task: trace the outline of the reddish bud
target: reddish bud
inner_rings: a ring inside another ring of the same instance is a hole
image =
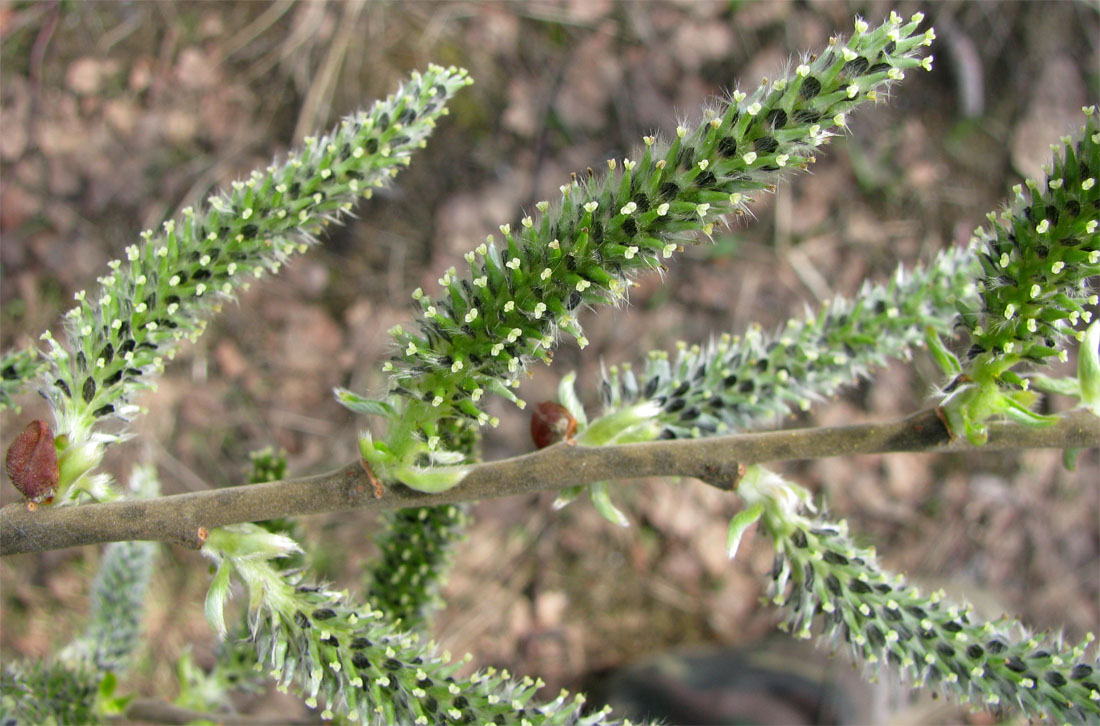
[[[5,468],[15,487],[32,503],[52,499],[59,480],[59,465],[52,431],[46,422],[36,419],[28,425],[8,448],[5,464]]]
[[[563,405],[550,401],[545,401],[536,405],[532,414],[530,427],[532,439],[537,448],[541,449],[561,441],[571,441],[577,429],[577,421]]]

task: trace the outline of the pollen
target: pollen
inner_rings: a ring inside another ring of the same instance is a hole
[[[743,159],[745,163],[749,165],[753,164],[756,160],[758,156],[755,151],[751,151],[743,155]]]

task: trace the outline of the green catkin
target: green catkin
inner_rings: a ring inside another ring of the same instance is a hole
[[[651,352],[644,372],[637,377],[629,366],[612,367],[601,386],[606,413],[645,401],[656,402],[662,438],[689,438],[745,430],[798,410],[805,410],[892,359],[908,357],[914,347],[922,346],[928,328],[943,336],[951,335],[956,316],[955,305],[976,300],[973,281],[978,265],[969,249],[961,248],[942,251],[930,265],[907,272],[900,266],[888,284],[866,284],[855,298],[837,297],[816,314],[789,321],[772,335],[753,327],[737,338],[727,334],[708,346],[682,345],[674,355],[662,350]]]
[[[100,672],[123,672],[142,642],[145,600],[159,546],[157,542],[145,541],[111,542],[104,549],[91,590],[88,623],[82,636],[74,640],[61,654],[62,661],[79,663]],[[138,466],[131,472],[130,488],[136,497],[147,499],[159,496],[160,486],[155,470],[149,466]]]
[[[368,584],[368,599],[380,608],[382,612],[408,630],[424,630],[431,615],[443,604],[439,592],[451,569],[454,547],[464,536],[468,528],[470,516],[468,505],[443,505],[435,507],[410,508],[384,513],[381,517],[382,533],[375,539],[380,554],[369,562],[365,579]]]
[[[98,722],[95,706],[100,674],[93,673],[84,665],[72,667],[56,662],[36,661],[32,663],[20,662],[7,663],[0,675],[0,723],[12,726],[39,726],[43,724],[86,724]]]
[[[751,193],[771,189],[788,171],[806,169],[820,145],[846,126],[848,113],[877,96],[912,67],[931,68],[931,57],[919,57],[935,33],[916,31],[924,16],[918,13],[906,24],[895,12],[883,26],[872,30],[862,19],[856,21],[856,33],[846,42],[834,38],[820,55],[804,57],[793,72],[706,109],[702,123],[690,129],[680,126],[671,142],[646,137],[644,147],[630,159],[608,161],[610,172],[566,183],[556,204],[544,202],[515,229],[502,225],[500,242],[492,238],[466,255],[468,271],[448,270],[439,281],[443,293],[433,298],[418,289],[414,294],[421,316],[414,333],[399,326],[391,331],[398,349],[385,367],[391,374],[390,405],[397,411],[385,440],[386,456],[406,467],[425,449],[438,449],[440,420],[462,418],[482,424],[494,422],[481,403],[483,395],[492,392],[518,402],[511,390],[533,359],[548,360],[561,332],[574,336],[582,347],[587,343],[576,318],[579,307],[623,302],[631,279],[640,272],[661,268],[674,251],[701,232],[706,236],[724,215],[743,212]]]
[[[142,617],[145,612],[144,600],[159,544],[155,542],[113,542],[105,547],[99,569],[92,588],[89,623],[82,641],[90,664],[100,671],[118,672],[125,669],[142,639]]]
[[[13,397],[22,394],[32,381],[44,371],[46,364],[34,350],[24,349],[6,351],[0,357],[0,410],[11,409],[16,413],[20,412],[20,407],[15,404]]]
[[[112,419],[125,421],[139,411],[129,402],[136,391],[146,387],[183,340],[201,335],[211,314],[253,280],[278,270],[291,255],[304,251],[327,224],[339,221],[358,201],[389,182],[424,143],[452,95],[471,82],[464,69],[434,67],[414,75],[397,92],[366,111],[347,117],[321,138],[308,138],[304,146],[284,160],[231,185],[229,190],[209,197],[205,205],[186,209],[159,232],[144,232],[142,243],[126,248],[126,261],[113,260],[97,291],[76,293],[77,306],[67,313],[65,344],[45,333],[49,365],[44,391],[54,412],[56,434],[64,437],[71,451],[61,451],[62,475],[57,500],[64,501],[73,482],[98,463],[102,444],[122,438],[101,424]]]
[[[1100,128],[1095,107],[1085,109],[1085,123],[1075,141],[1066,136],[1060,145],[1053,145],[1054,159],[1044,185],[1031,180],[1014,188],[1014,200],[999,214],[989,214],[989,228],[978,227],[971,242],[982,264],[980,307],[960,307],[961,318],[974,342],[968,357],[1011,362],[1025,360],[1040,363],[1051,357],[1066,358],[1063,342],[1068,335],[1080,339],[1079,323],[1089,323],[1093,314],[1084,307],[1098,302],[1088,280],[1100,273]]]
[[[925,596],[899,576],[881,570],[873,549],[855,545],[844,521],[834,522],[812,512],[807,491],[760,467],[753,467],[737,489],[748,505],[763,503],[762,529],[773,540],[776,553],[769,591],[771,602],[784,610],[783,628],[799,638],[811,638],[815,629],[836,647],[848,650],[873,673],[888,666],[918,687],[934,687],[977,706],[1020,709],[1028,718],[1061,723],[1094,723],[1100,720],[1100,661],[1086,657],[1086,649],[1095,638],[1090,634],[1080,645],[1067,646],[1059,634],[1032,635],[1019,621],[1005,617],[995,621],[980,621],[969,608],[945,602],[942,591]]]
[[[284,691],[294,688],[311,708],[323,705],[322,718],[330,719],[339,714],[359,724],[505,723],[510,724],[609,724],[605,711],[582,714],[583,699],[563,692],[550,702],[540,703],[533,698],[543,682],[529,678],[516,681],[507,673],[489,669],[461,679],[454,675],[464,661],[452,661],[448,654],[439,654],[434,645],[421,643],[419,635],[405,630],[372,605],[353,605],[345,594],[305,581],[300,573],[278,572],[273,559],[297,550],[293,542],[249,524],[212,531],[203,551],[221,567],[229,567],[244,582],[252,606],[248,616],[250,639],[260,662]],[[224,587],[216,597],[216,610],[221,608],[229,589]],[[208,617],[213,609],[208,601]]]

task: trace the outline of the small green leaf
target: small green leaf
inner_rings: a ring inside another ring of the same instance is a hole
[[[345,407],[354,412],[367,415],[379,416],[389,419],[394,418],[396,414],[395,409],[383,401],[365,398],[349,390],[337,387],[334,392],[338,402]]]
[[[574,385],[576,377],[576,372],[572,371],[563,376],[559,384],[558,391],[558,402],[565,407],[577,422],[579,431],[583,431],[587,427],[588,423],[583,405],[581,403],[576,393]]]
[[[727,535],[727,555],[732,560],[736,555],[743,536],[748,527],[759,520],[764,510],[764,502],[758,501],[749,507],[737,513],[731,520]]]
[[[660,407],[652,401],[644,401],[599,418],[595,420],[583,431],[576,438],[578,444],[588,446],[596,446],[647,441],[655,439],[660,434],[660,425],[657,419],[660,414]]]
[[[1080,396],[1082,404],[1100,417],[1100,319],[1090,325],[1086,332],[1079,350],[1078,367],[1078,381],[1080,388]]]
[[[466,476],[472,468],[467,466],[425,468],[409,466],[397,470],[394,475],[397,479],[412,489],[427,493],[439,493],[450,489],[458,485]]]
[[[560,510],[577,498],[584,490],[587,485],[574,485],[561,490],[552,505],[554,510]]]
[[[114,693],[117,687],[117,678],[114,672],[107,672],[101,680],[98,686],[95,707],[96,712],[102,716],[116,716],[124,714],[129,703],[134,699],[134,695],[120,696],[115,696]]]
[[[224,615],[224,605],[228,594],[230,578],[230,568],[223,560],[218,566],[210,584],[204,604],[204,610],[206,618],[210,626],[216,633],[220,639],[224,639],[227,632]]]
[[[1036,374],[1028,377],[1029,386],[1033,390],[1037,390],[1046,393],[1058,394],[1080,399],[1081,397],[1081,389],[1078,380],[1074,378],[1068,377],[1051,378],[1046,376]]]
[[[1039,414],[1033,411],[1014,397],[1009,395],[1004,395],[1003,410],[1007,418],[1022,424],[1033,427],[1039,427],[1048,426],[1058,421],[1058,417]]]
[[[603,481],[599,481],[589,485],[591,499],[595,507],[600,514],[611,523],[621,527],[629,527],[629,521],[623,513],[612,503],[609,495],[607,482]]]
[[[363,460],[375,467],[384,465],[392,461],[394,457],[391,451],[390,452],[383,442],[375,441],[368,430],[360,433],[358,440],[358,446],[360,454]]]
[[[953,379],[962,372],[962,367],[958,359],[945,345],[933,327],[928,325],[925,330],[925,339],[930,353],[935,361],[946,376]]]
[[[117,685],[117,678],[113,672],[107,672],[100,681],[98,688],[98,696],[101,698],[106,699],[112,696]]]

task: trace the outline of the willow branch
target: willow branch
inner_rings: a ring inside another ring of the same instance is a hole
[[[894,422],[759,433],[603,447],[556,445],[537,452],[475,466],[459,486],[439,494],[426,494],[398,485],[387,486],[376,499],[370,476],[357,461],[335,471],[305,478],[209,490],[148,500],[131,500],[67,507],[29,509],[21,503],[0,508],[0,556],[114,541],[157,540],[199,549],[211,529],[237,523],[356,509],[377,511],[469,501],[551,490],[594,481],[659,476],[691,476],[727,489],[733,487],[743,466],[776,461],[894,452],[936,453],[1036,448],[1070,449],[1100,447],[1100,419],[1083,410],[1068,412],[1051,426],[1036,429],[1009,422],[992,425],[987,445],[977,448],[960,439],[951,441],[935,410],[929,409]]]

